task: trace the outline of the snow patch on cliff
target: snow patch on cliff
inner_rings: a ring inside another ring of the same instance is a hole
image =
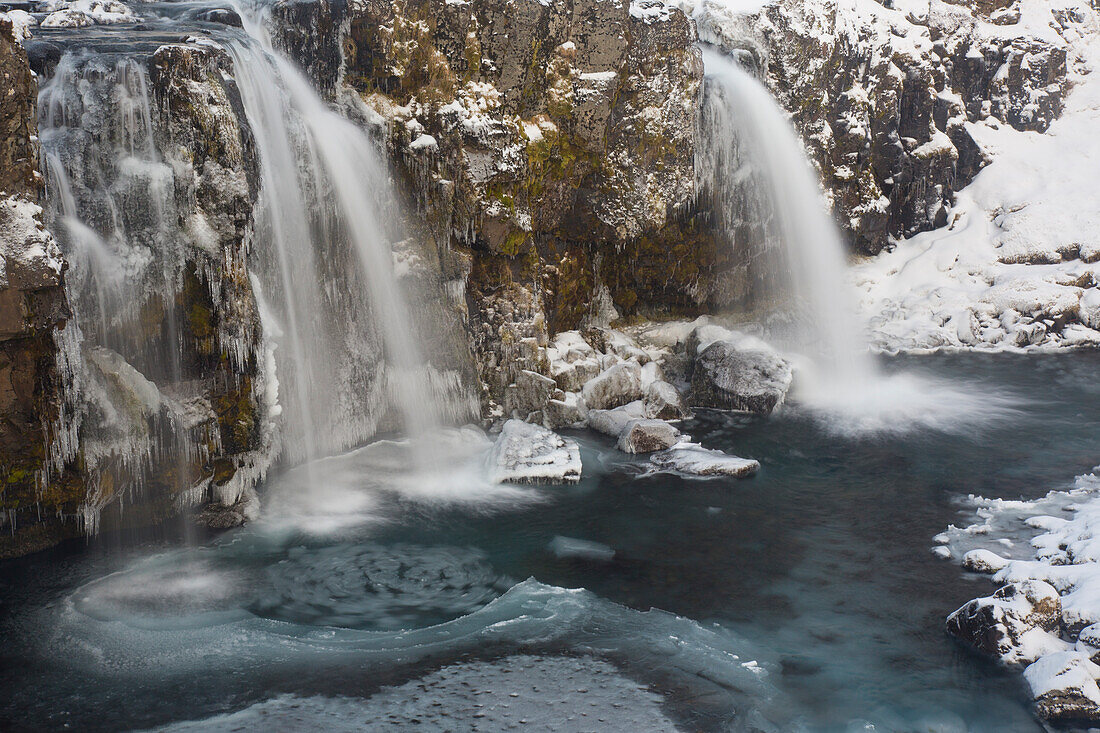
[[[975,140],[993,162],[960,192],[946,228],[923,233],[899,243],[893,251],[856,265],[853,275],[860,293],[862,311],[869,319],[873,346],[889,352],[949,348],[1046,349],[1100,344],[1100,213],[1094,194],[1100,175],[1100,72],[1100,39],[1096,18],[1080,27],[1092,30],[1076,47],[1084,66],[1072,75],[1075,86],[1067,98],[1064,114],[1044,133],[1017,131],[993,118],[966,126]]]

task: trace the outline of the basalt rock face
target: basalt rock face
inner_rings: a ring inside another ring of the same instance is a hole
[[[1061,111],[1066,91],[1067,46],[1059,34],[1074,21],[1052,13],[1049,27],[1036,28],[1020,25],[1020,5],[995,0],[945,3],[938,0],[908,13],[909,4],[851,5],[823,0],[781,0],[747,16],[702,15],[699,19],[700,36],[731,51],[747,52],[787,110],[803,137],[832,199],[836,216],[856,250],[875,254],[888,244],[890,237],[902,237],[944,225],[955,194],[988,162],[967,129],[967,124],[992,118],[1017,129],[1043,131]]]
[[[483,405],[502,404],[505,390],[522,370],[546,373],[539,351],[552,333],[637,313],[695,312],[728,302],[737,288],[722,277],[733,254],[721,250],[694,213],[696,120],[703,70],[692,23],[681,12],[608,0],[588,0],[567,4],[520,0],[506,5],[492,0],[452,3],[441,0],[373,0],[338,9],[323,3],[308,5],[319,17],[316,24],[343,28],[343,78],[375,114],[397,170],[427,222],[439,252],[464,259],[468,326],[483,386]],[[285,32],[283,43],[307,69],[325,68],[325,43],[300,41],[295,30]]]
[[[38,153],[34,110],[37,88],[25,51],[16,41],[11,24],[0,17],[0,240],[0,416],[0,527],[34,511],[43,493],[42,477],[47,463],[48,427],[58,415],[55,328],[63,324],[69,313],[62,285],[63,267],[60,251],[50,232],[43,227],[41,209],[37,204],[42,180],[37,170]],[[55,529],[42,529],[0,541],[0,557],[40,546],[58,535]],[[47,501],[57,496],[56,490],[46,495]]]
[[[82,96],[60,93],[41,102],[49,112],[69,121],[65,129],[43,129],[51,168],[45,182],[50,191],[46,214],[28,198],[38,196],[35,102],[40,88],[33,80],[2,100],[5,122],[13,104],[27,116],[22,126],[32,172],[19,177],[36,185],[0,208],[0,227],[9,277],[0,299],[22,298],[22,325],[4,323],[1,347],[7,366],[0,391],[2,472],[0,557],[34,551],[69,536],[112,528],[149,525],[202,501],[238,506],[262,474],[268,458],[257,389],[260,328],[245,259],[256,187],[249,141],[228,75],[229,57],[209,46],[166,45],[137,61],[51,59],[42,71],[81,78]],[[115,241],[115,257],[102,272],[76,242],[80,236]],[[15,59],[15,71],[30,76],[27,56],[4,52],[5,76]],[[42,221],[61,233],[67,262],[63,288],[61,252]],[[137,126],[113,127],[112,114],[129,114]],[[75,207],[87,231],[72,228],[66,206]],[[128,160],[109,146],[119,139],[135,150]],[[111,289],[109,274],[126,273],[116,292]],[[118,298],[121,304],[97,312],[93,305]]]

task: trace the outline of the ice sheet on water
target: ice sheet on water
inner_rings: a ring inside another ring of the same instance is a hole
[[[279,696],[233,713],[168,726],[162,730],[173,733],[271,728],[287,731],[361,731],[368,720],[373,731],[404,731],[411,727],[427,731],[457,730],[496,731],[523,724],[533,730],[579,733],[595,729],[610,731],[674,731],[678,726],[662,711],[663,698],[622,674],[613,664],[587,657],[558,657],[518,655],[495,661],[477,661],[449,665],[413,681],[381,691],[368,699]]]

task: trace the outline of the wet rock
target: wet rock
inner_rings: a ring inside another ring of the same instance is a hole
[[[976,649],[1007,664],[1029,663],[1048,653],[1062,650],[1067,646],[1056,635],[1049,633],[1058,629],[1061,621],[1061,602],[1058,592],[1049,584],[1034,579],[1003,586],[990,597],[974,599],[950,615],[947,620],[947,632]]]
[[[620,433],[617,445],[618,449],[624,452],[633,454],[648,453],[667,449],[676,444],[680,438],[680,432],[664,420],[642,419],[629,422]]]
[[[218,504],[209,504],[195,519],[196,523],[213,530],[226,530],[245,525],[248,520],[244,507],[236,504],[229,506]]]
[[[195,16],[197,20],[229,26],[238,28],[242,27],[242,20],[239,14],[233,10],[225,8],[216,8],[202,11]]]
[[[766,415],[782,404],[792,381],[792,367],[775,352],[761,347],[732,341],[718,341],[708,345],[700,352],[693,365],[690,399],[692,406],[737,410]]]
[[[618,407],[643,398],[642,376],[641,367],[635,362],[629,361],[616,364],[585,384],[581,391],[581,395],[589,409],[603,410]]]
[[[1062,651],[1045,656],[1027,667],[1024,672],[1024,676],[1031,690],[1037,712],[1044,718],[1051,720],[1079,721],[1100,719],[1100,692],[1096,680],[1100,675],[1100,667],[1090,661],[1087,654],[1074,651]]]
[[[574,484],[580,481],[582,467],[579,448],[575,441],[558,435],[547,428],[512,419],[505,423],[488,457],[489,476],[492,481],[500,483],[533,484]]]

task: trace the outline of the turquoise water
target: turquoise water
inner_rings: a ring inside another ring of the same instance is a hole
[[[689,480],[665,475],[639,478],[642,466],[596,435],[580,434],[586,476],[578,487],[545,487],[457,502],[378,490],[379,476],[357,478],[354,462],[320,477],[371,495],[365,520],[317,533],[307,523],[259,523],[188,548],[165,536],[107,537],[0,564],[0,728],[142,729],[197,720],[185,730],[265,726],[286,729],[501,730],[512,726],[537,730],[857,730],[1042,731],[1029,711],[1022,679],[962,650],[943,633],[944,616],[991,586],[930,554],[933,536],[960,516],[959,495],[1032,497],[1066,485],[1097,462],[1100,442],[1100,355],[1085,352],[1057,356],[947,355],[891,360],[889,368],[936,376],[1000,406],[1009,397],[1015,405],[959,424],[853,438],[793,409],[767,420],[706,413],[685,428],[706,445],[762,461],[761,472],[751,480]],[[559,536],[598,543],[615,550],[614,558],[562,552]]]

